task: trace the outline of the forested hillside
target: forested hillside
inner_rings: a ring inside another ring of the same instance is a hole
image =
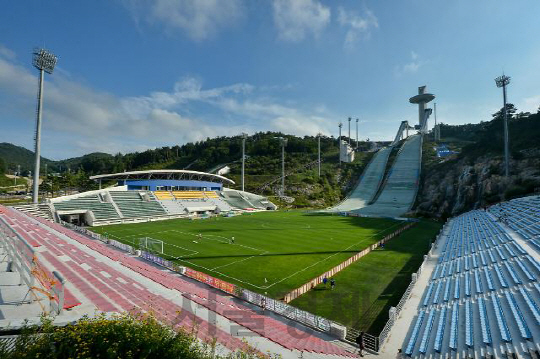
[[[318,176],[317,160],[318,138],[310,136],[299,137],[270,132],[249,136],[246,140],[246,177],[245,190],[274,197],[281,189],[281,146],[278,137],[286,137],[288,141],[285,154],[286,195],[293,198],[292,207],[323,207],[331,205],[341,200],[358,178],[361,172],[373,154],[364,151],[358,154],[355,163],[339,165],[337,139],[329,137],[321,137],[321,156],[322,160],[321,177]],[[123,154],[92,153],[84,156],[58,161],[44,160],[48,169],[48,176],[41,187],[42,191],[58,193],[63,190],[86,190],[95,189],[97,184],[87,179],[90,175],[148,169],[185,169],[203,171],[216,170],[226,165],[230,167],[230,173],[226,174],[236,182],[235,188],[240,189],[242,139],[239,135],[233,137],[220,137],[179,146],[165,147],[138,152]],[[8,168],[13,171],[17,159],[31,170],[33,153],[21,147],[5,144],[7,148],[11,148],[14,155],[6,154]],[[366,143],[361,143],[360,147],[365,147]],[[22,161],[23,156],[27,162]]]
[[[510,175],[508,179],[504,177],[504,130],[502,109],[493,115],[491,121],[457,126],[441,125],[441,141],[460,153],[448,159],[435,158],[435,142],[425,141],[424,158],[421,189],[417,201],[416,213],[422,215],[444,217],[452,216],[474,208],[479,208],[504,200],[540,192],[540,110],[537,114],[518,113],[514,105],[508,103],[510,151]]]

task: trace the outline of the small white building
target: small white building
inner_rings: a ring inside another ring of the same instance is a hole
[[[354,161],[354,156],[355,154],[353,149],[346,141],[342,140],[340,142],[340,161],[343,162],[350,163]]]

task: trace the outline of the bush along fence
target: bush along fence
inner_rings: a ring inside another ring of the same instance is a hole
[[[428,257],[433,251],[433,243],[428,254],[424,256],[424,260],[416,272],[412,274],[411,282],[398,303],[395,307],[390,307],[389,312],[389,319],[378,336],[365,333],[364,339],[364,343],[367,349],[378,352],[383,345],[389,334],[394,324],[398,318],[407,300],[408,300],[416,282],[422,271]],[[358,330],[351,328],[347,328],[347,332],[346,341],[354,342],[359,333]],[[438,240],[441,238],[446,227],[446,224],[439,232],[434,243],[438,243]]]
[[[329,278],[333,276],[375,249],[381,245],[394,238],[403,232],[416,224],[416,222],[412,222],[389,234],[382,239],[361,251],[335,267],[321,275],[311,280],[300,287],[288,293],[284,297],[284,302],[288,303],[312,289],[319,284],[322,283],[324,278]]]
[[[141,258],[170,270],[176,272],[229,294],[233,295],[243,300],[261,307],[266,310],[271,311],[291,320],[295,321],[312,328],[326,333],[344,341],[346,336],[347,328],[342,325],[327,319],[299,309],[282,302],[248,290],[209,275],[184,266],[180,266],[155,254],[146,251],[138,250],[132,246],[108,238],[72,224],[62,221],[60,223],[66,227],[83,234],[91,238],[96,239],[113,246],[128,253],[137,255]]]

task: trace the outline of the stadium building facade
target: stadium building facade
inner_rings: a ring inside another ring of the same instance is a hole
[[[278,208],[265,197],[224,187],[228,185],[235,185],[234,181],[223,176],[203,172],[183,170],[147,170],[98,175],[89,178],[98,182],[100,189],[51,199],[46,204],[39,207],[44,217],[80,225],[96,226],[125,223],[132,223],[179,218],[191,218],[195,216],[226,215],[244,211],[273,210]],[[112,187],[102,188],[104,183],[115,183]]]

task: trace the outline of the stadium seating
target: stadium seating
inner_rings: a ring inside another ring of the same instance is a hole
[[[154,193],[155,197],[159,200],[173,200],[174,198],[174,197],[171,192],[167,191],[154,191]]]
[[[141,191],[110,191],[111,196],[121,212],[123,218],[129,218],[152,217],[165,215],[167,214],[151,192]]]
[[[448,358],[461,350],[472,351],[466,356],[482,356],[492,352],[496,356],[506,353],[535,351],[540,349],[529,344],[540,342],[540,285],[536,282],[540,272],[540,265],[535,258],[516,242],[492,211],[475,210],[452,219],[446,225],[446,235],[440,238],[437,262],[430,276],[417,309],[418,314],[402,344],[403,353],[412,357],[430,357],[431,350]],[[497,206],[511,213],[519,208],[525,208],[531,213],[540,213],[540,200],[525,199]],[[519,221],[523,225],[511,225],[512,217],[509,213],[504,223],[515,230],[526,231],[524,226],[530,226],[530,222]],[[535,238],[532,231],[528,231],[524,239],[530,241]],[[436,330],[431,329],[436,322]]]
[[[90,194],[92,195],[78,197],[76,198],[53,202],[55,210],[60,211],[87,210],[92,211],[97,221],[102,220],[120,219],[120,216],[112,203],[103,201],[98,194]]]
[[[173,191],[171,192],[175,199],[179,199],[183,200],[190,199],[202,199],[206,198],[205,192],[201,191]]]

